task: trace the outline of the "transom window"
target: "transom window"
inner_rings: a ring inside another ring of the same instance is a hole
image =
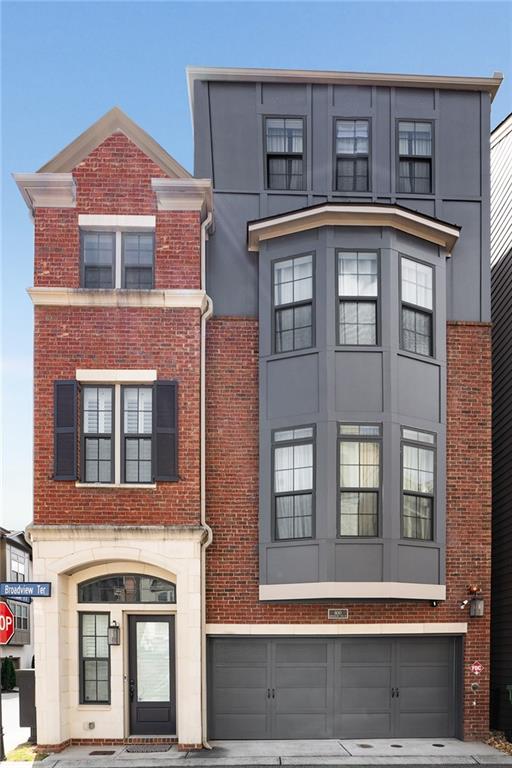
[[[341,250],[338,254],[338,280],[339,316],[338,343],[344,345],[375,345],[377,341],[378,264],[378,252],[354,251],[346,252]]]
[[[154,232],[123,232],[119,231],[109,232],[83,230],[81,234],[82,265],[81,272],[81,287],[92,289],[111,289],[115,288],[136,289],[152,289],[154,282]]]
[[[94,579],[81,583],[78,587],[78,602],[83,603],[176,603],[176,585],[163,579],[150,576],[135,574],[118,574]]]
[[[304,189],[304,152],[303,143],[304,123],[302,118],[269,118],[265,119],[266,168],[267,180],[268,189],[292,190],[299,190]]]
[[[110,613],[79,613],[79,645],[80,667],[80,704],[104,704],[110,702],[110,648],[108,644],[108,628],[110,621]]]
[[[402,534],[404,538],[427,540],[433,540],[434,489],[434,482],[435,436],[431,433],[402,428]]]
[[[431,193],[432,189],[432,126],[431,122],[407,121],[399,121],[398,125],[399,139],[399,176],[398,191],[405,193],[416,193],[420,194]]]
[[[336,124],[336,190],[346,192],[364,192],[369,190],[369,120],[353,120],[337,119]]]
[[[311,426],[274,432],[273,458],[274,468],[274,514],[275,522],[274,535],[275,539],[293,539],[308,538],[313,535],[314,430]]]
[[[339,532],[341,536],[378,536],[378,520],[380,481],[380,444],[381,430],[379,425],[340,424],[339,429],[339,471],[340,493]]]
[[[124,480],[128,483],[150,483],[152,479],[152,449],[153,415],[153,391],[151,387],[140,387],[124,386],[123,391],[124,473]]]
[[[401,261],[401,347],[405,350],[419,354],[429,356],[433,356],[433,267],[402,256]]]
[[[313,254],[308,254],[284,260],[273,262],[274,333],[274,352],[284,352],[307,348],[313,346]]]

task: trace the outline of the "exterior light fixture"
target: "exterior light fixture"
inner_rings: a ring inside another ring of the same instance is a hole
[[[484,600],[481,594],[475,594],[470,601],[470,617],[474,618],[484,616]]]
[[[120,627],[117,621],[114,620],[108,627],[108,646],[120,646]]]

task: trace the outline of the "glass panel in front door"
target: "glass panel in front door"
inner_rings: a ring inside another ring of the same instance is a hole
[[[137,671],[137,702],[170,702],[170,661],[169,624],[165,622],[154,622],[149,621],[138,621],[136,627]]]

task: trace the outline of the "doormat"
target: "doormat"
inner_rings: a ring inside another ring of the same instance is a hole
[[[115,750],[95,750],[91,752],[88,754],[91,756],[109,756],[115,754]]]
[[[136,744],[125,747],[125,752],[132,753],[155,753],[166,752],[170,750],[172,746],[171,744]]]

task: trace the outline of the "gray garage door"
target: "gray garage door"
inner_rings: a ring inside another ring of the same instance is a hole
[[[448,737],[457,735],[457,698],[458,642],[456,638],[211,638],[209,642],[209,737],[219,739],[242,739]]]

